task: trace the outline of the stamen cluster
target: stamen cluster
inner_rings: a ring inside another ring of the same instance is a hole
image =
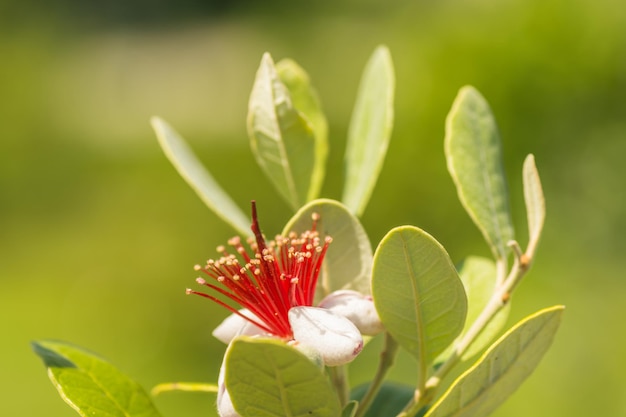
[[[312,306],[319,274],[326,251],[332,239],[327,236],[322,244],[316,227],[319,216],[314,213],[312,229],[298,236],[294,231],[287,236],[276,236],[274,240],[266,241],[260,230],[254,204],[252,208],[252,230],[255,236],[247,241],[249,249],[245,248],[238,236],[229,240],[228,244],[237,254],[230,253],[223,245],[216,249],[222,256],[218,259],[210,259],[204,266],[196,265],[195,270],[204,272],[211,280],[199,278],[195,281],[250,311],[254,316],[243,314],[236,308],[214,295],[198,292],[188,289],[186,293],[200,295],[213,301],[244,318],[271,335],[286,339],[293,339],[293,333],[288,317],[289,309],[298,306]]]

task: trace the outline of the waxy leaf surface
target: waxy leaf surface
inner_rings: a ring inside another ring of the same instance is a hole
[[[250,220],[216,181],[197,158],[183,139],[164,121],[156,117],[152,117],[151,122],[157,136],[159,143],[167,157],[187,183],[192,187],[205,204],[221,218],[233,227],[241,234],[245,236],[250,235]]]
[[[534,370],[551,344],[560,323],[563,307],[557,306],[545,309],[525,318],[508,331],[486,351],[484,355],[474,365],[461,375],[428,412],[425,417],[483,417],[488,415],[509,397]]]
[[[395,82],[394,70],[389,50],[384,46],[380,46],[374,51],[366,66],[360,84],[349,128],[345,159],[346,177],[342,202],[354,213],[358,216],[362,214],[373,191],[385,157],[393,125],[393,106]]]
[[[381,319],[387,330],[401,346],[418,359],[420,369],[424,370],[431,365],[434,359],[450,345],[462,330],[467,312],[467,302],[463,286],[445,249],[429,234],[418,228],[410,226],[403,226],[391,230],[381,241],[375,253],[372,282],[372,291],[375,304]]]
[[[326,254],[322,272],[316,293],[316,301],[320,301],[324,297],[334,291],[343,289],[357,291],[363,294],[371,294],[371,271],[373,258],[371,246],[366,233],[359,221],[347,208],[337,201],[326,199],[319,199],[311,202],[303,207],[292,217],[283,230],[283,235],[295,230],[298,234],[311,229],[313,212],[319,214],[320,218],[317,224],[317,229],[322,240],[327,236],[331,236],[333,240]]]
[[[337,396],[323,370],[297,350],[276,339],[248,338],[241,337],[233,341],[226,354],[226,386],[236,411],[243,417],[303,417],[307,416],[318,417],[336,417],[341,415],[342,410]]]
[[[535,163],[534,157],[531,153],[525,160],[523,167],[523,187],[527,214],[529,233],[529,240],[531,245],[535,246],[538,242],[542,231],[545,218],[545,201],[539,175]]]
[[[42,359],[48,370],[49,377],[63,399],[67,403],[82,416],[97,417],[159,417],[160,415],[153,405],[150,398],[144,390],[136,383],[107,362],[95,355],[73,346],[59,342],[47,341],[39,341],[32,344],[34,351]]]
[[[316,174],[316,148],[314,126],[294,105],[290,92],[280,78],[270,55],[265,53],[260,64],[250,98],[247,122],[252,151],[258,163],[282,196],[295,211],[319,191],[319,168]]]
[[[445,150],[448,169],[456,185],[459,198],[465,209],[483,234],[496,258],[501,259],[506,258],[508,241],[514,239],[514,234],[509,209],[507,187],[502,162],[501,144],[495,120],[487,102],[477,90],[467,85],[460,90],[446,119]]]

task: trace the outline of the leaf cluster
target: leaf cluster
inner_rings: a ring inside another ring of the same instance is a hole
[[[351,120],[345,154],[345,178],[341,201],[320,198],[329,145],[328,127],[319,99],[306,72],[291,59],[275,62],[267,52],[261,60],[250,98],[247,124],[252,152],[267,177],[294,213],[283,232],[308,230],[312,212],[320,215],[318,229],[322,237],[333,236],[333,245],[326,258],[316,296],[318,300],[336,290],[349,289],[371,295],[385,330],[381,359],[371,383],[348,392],[346,368],[326,369],[293,347],[278,340],[240,337],[231,343],[225,355],[225,383],[236,411],[243,417],[276,416],[360,417],[365,416],[486,416],[510,396],[538,364],[551,343],[560,322],[563,306],[549,307],[528,316],[503,333],[512,294],[532,264],[545,218],[545,202],[533,155],[529,155],[523,165],[524,193],[530,239],[524,250],[515,238],[502,159],[501,141],[491,109],[479,92],[470,86],[461,89],[446,120],[444,147],[448,168],[457,189],[459,200],[482,234],[492,253],[493,259],[470,256],[455,266],[444,247],[423,229],[408,225],[391,229],[373,250],[359,218],[366,208],[381,169],[392,132],[395,79],[390,53],[384,45],[375,50],[364,69]],[[33,344],[62,398],[82,416],[158,416],[150,398],[136,383],[93,354],[59,342],[41,341]],[[164,121],[155,117],[151,121],[166,156],[209,208],[243,235],[250,235],[247,217],[203,166],[182,138]],[[406,350],[415,360],[416,387],[408,387],[386,382],[385,377],[399,348]],[[217,391],[217,385],[178,384],[158,386],[157,392],[171,389]],[[475,360],[459,377],[444,387],[445,378],[460,363]]]

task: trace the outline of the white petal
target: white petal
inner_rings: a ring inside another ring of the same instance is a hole
[[[225,379],[224,372],[225,374],[225,364],[223,361],[220,371],[218,379],[218,383],[217,406],[220,417],[240,417],[234,408],[228,392],[226,389],[224,378]]]
[[[262,329],[246,320],[242,317],[233,313],[225,319],[213,330],[212,335],[225,344],[229,344],[233,338],[239,335],[257,335],[266,333]],[[242,309],[238,311],[243,315],[252,319],[260,321],[253,313],[246,309]]]
[[[289,310],[288,316],[296,341],[307,345],[318,351],[327,366],[335,366],[347,363],[353,360],[363,348],[363,341],[359,331],[352,322],[345,318],[325,309],[313,307],[294,307]]]
[[[319,303],[319,307],[325,308],[337,314],[346,318],[356,325],[361,333],[367,335],[375,335],[384,330],[383,326],[378,315],[371,297],[352,290],[340,290],[330,294]]]

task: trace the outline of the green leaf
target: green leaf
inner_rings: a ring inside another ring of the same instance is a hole
[[[387,330],[402,347],[418,359],[419,369],[424,371],[441,352],[452,343],[462,330],[467,312],[467,302],[463,286],[445,249],[429,234],[418,228],[410,226],[403,226],[391,230],[381,241],[375,253],[372,280],[373,299],[381,319]]]
[[[341,417],[353,417],[355,416],[358,409],[358,402],[356,401],[349,401],[343,409],[342,412]]]
[[[152,403],[150,398],[140,386],[107,362],[95,355],[79,348],[61,342],[47,341],[32,342],[33,351],[42,359],[48,370],[49,377],[63,399],[67,403],[82,416],[97,417],[156,417],[161,416]]]
[[[328,153],[328,127],[326,118],[322,110],[320,102],[317,93],[312,86],[308,74],[296,63],[290,59],[283,59],[276,64],[276,70],[280,79],[289,91],[294,106],[301,114],[305,118],[312,124],[315,140],[315,159],[313,171],[311,177],[311,183],[307,200],[312,200],[318,197],[321,189],[325,173],[326,161]]]
[[[346,174],[344,191],[342,200],[347,207],[358,216],[363,213],[375,186],[385,157],[392,130],[394,113],[393,108],[395,82],[393,65],[389,51],[386,46],[380,46],[374,51],[366,66],[360,84],[349,128],[345,161]]]
[[[250,228],[250,222],[248,218],[230,197],[220,186],[197,158],[183,139],[164,120],[154,116],[151,120],[152,127],[155,131],[162,148],[167,157],[187,183],[191,186],[206,205],[222,219],[233,227],[241,234],[247,236],[251,235]]]
[[[523,170],[523,187],[527,214],[529,233],[529,245],[536,246],[540,238],[545,218],[545,201],[539,176],[535,163],[534,156],[530,153],[524,161]]]
[[[240,337],[232,342],[226,354],[226,368],[225,379],[227,389],[236,411],[243,417],[274,417],[279,416],[294,417],[298,416],[337,417],[342,413],[338,398],[324,371],[297,350],[276,339],[254,338]]]
[[[508,331],[496,342],[488,350],[474,365],[458,378],[447,391],[433,406],[425,417],[480,417],[487,416],[509,397],[534,370],[551,344],[561,320],[563,305],[545,309],[525,318]]]
[[[462,262],[459,268],[459,274],[467,296],[468,304],[467,316],[464,328],[457,340],[463,337],[483,310],[494,292],[496,284],[496,267],[493,261],[487,258],[471,256]],[[501,309],[483,330],[462,356],[462,359],[466,360],[479,353],[486,348],[505,326],[507,321],[510,309],[510,302]],[[437,363],[446,359],[453,351],[454,343],[438,358]]]
[[[415,388],[409,386],[391,382],[385,382],[381,387],[376,397],[363,417],[381,417],[394,416],[398,414],[415,394]],[[370,385],[366,383],[358,386],[352,390],[349,398],[360,401]]]
[[[316,144],[314,126],[295,106],[288,88],[280,79],[270,55],[265,52],[258,70],[250,98],[247,124],[252,150],[258,163],[280,193],[295,211],[319,191],[319,169],[316,165]]]
[[[459,198],[464,207],[484,236],[496,258],[505,259],[508,252],[507,243],[515,237],[508,205],[507,187],[502,162],[501,143],[494,118],[487,102],[475,88],[467,86],[461,89],[446,120],[445,150],[448,169],[456,185]]]
[[[311,202],[301,208],[290,220],[283,231],[285,235],[292,231],[299,233],[312,229],[312,213],[316,213],[321,217],[317,223],[317,229],[322,240],[329,235],[333,239],[326,254],[322,274],[318,283],[316,297],[317,301],[334,291],[344,289],[354,290],[364,294],[371,294],[371,271],[373,258],[371,246],[366,233],[359,221],[347,208],[337,201],[326,199],[319,199]]]

